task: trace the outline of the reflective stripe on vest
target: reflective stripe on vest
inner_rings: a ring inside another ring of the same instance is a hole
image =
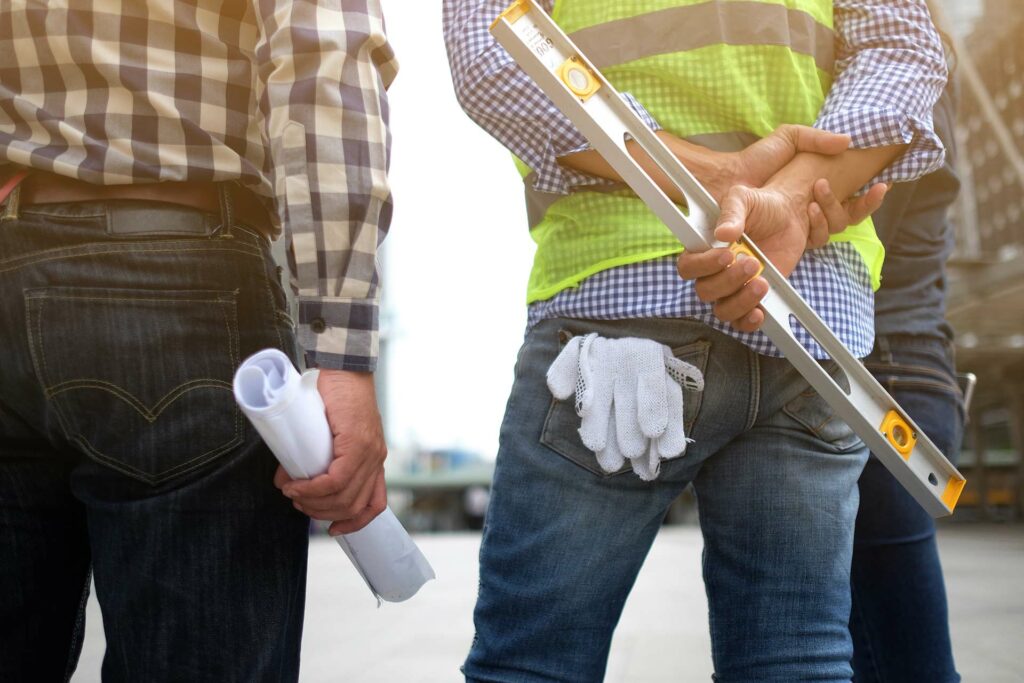
[[[668,132],[720,151],[734,151],[785,123],[812,125],[831,85],[833,53],[832,0],[556,0],[552,15],[619,91],[631,93]],[[659,220],[626,188],[606,187],[596,191],[587,187],[566,196],[527,191],[531,230],[537,249],[528,287],[528,302],[547,299],[604,269],[679,253],[683,248]],[[877,287],[883,251],[869,220],[832,238],[855,243]],[[520,167],[525,178],[530,170]]]
[[[786,46],[794,52],[811,56],[820,70],[831,71],[834,63],[834,33],[830,28],[819,23],[809,14],[800,10],[761,2],[739,1],[726,3],[712,2],[668,8],[592,26],[574,32],[570,37],[580,49],[599,69],[651,56],[692,50],[717,44],[740,45],[771,45]]]
[[[732,132],[697,135],[686,138],[691,143],[713,150],[721,152],[735,152],[740,151],[760,138],[752,134],[743,132]],[[524,178],[528,223],[531,228],[536,227],[543,219],[549,207],[562,198],[562,195],[538,191],[534,189],[536,174],[529,172]],[[627,189],[625,183],[618,182],[594,187],[588,187],[586,191],[608,193]]]

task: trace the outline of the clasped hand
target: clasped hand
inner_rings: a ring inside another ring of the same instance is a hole
[[[806,249],[824,246],[831,235],[863,220],[880,206],[887,190],[885,184],[876,184],[863,196],[843,202],[833,193],[830,182],[821,176],[822,170],[848,152],[849,137],[802,126],[786,125],[739,153],[725,156],[718,172],[706,173],[705,185],[722,207],[714,238],[725,243],[734,243],[744,234],[748,235],[781,273],[789,277]],[[757,306],[769,290],[767,280],[755,276],[759,265],[751,259],[737,261],[727,248],[717,248],[701,253],[684,252],[677,261],[680,277],[696,280],[695,291],[702,301],[714,304],[714,315],[741,331],[756,331],[764,321],[764,312]]]

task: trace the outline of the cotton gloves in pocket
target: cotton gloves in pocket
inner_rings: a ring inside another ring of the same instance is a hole
[[[703,390],[703,377],[699,368],[674,357],[669,348],[652,340],[637,338],[607,339],[593,333],[583,337],[573,337],[548,369],[547,384],[555,398],[563,401],[575,392],[576,413],[581,417],[580,437],[586,447],[595,452],[599,466],[608,473],[618,471],[628,459],[635,473],[644,481],[651,481],[659,475],[661,461],[682,456],[689,441],[684,434],[683,403],[683,387],[698,391]]]

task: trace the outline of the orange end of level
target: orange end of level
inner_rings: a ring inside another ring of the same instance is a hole
[[[903,417],[895,410],[890,410],[886,415],[881,426],[880,430],[891,445],[905,460],[909,459],[917,440],[917,436]]]
[[[955,508],[966,483],[966,479],[951,477],[948,482],[942,497],[942,501],[948,508],[952,512]]]
[[[506,19],[509,23],[513,23],[531,10],[530,0],[516,0],[507,8],[492,22],[491,29],[493,29],[502,19]]]

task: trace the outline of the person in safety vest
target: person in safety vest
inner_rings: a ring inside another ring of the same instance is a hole
[[[445,0],[443,23],[456,94],[467,114],[513,152],[525,182],[535,257],[527,289],[528,327],[504,421],[482,549],[475,639],[463,670],[469,681],[596,681],[604,674],[611,637],[629,591],[670,503],[692,482],[699,499],[716,681],[851,680],[850,563],[859,478],[868,450],[760,331],[763,315],[755,306],[768,289],[753,263],[716,250],[678,260],[682,247],[487,32],[505,0]],[[872,347],[872,290],[878,286],[884,251],[867,216],[877,207],[889,183],[914,179],[940,166],[944,147],[932,129],[931,111],[947,79],[943,50],[922,0],[665,1],[548,0],[539,2],[724,207],[716,237],[734,242],[745,230],[855,355],[866,356]],[[798,339],[832,371],[836,367],[805,333]]]

